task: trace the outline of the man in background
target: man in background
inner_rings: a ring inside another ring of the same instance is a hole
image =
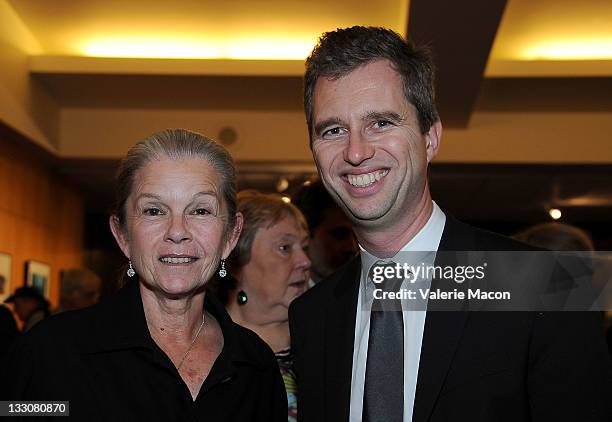
[[[358,248],[350,220],[333,200],[321,182],[317,180],[303,185],[299,191],[292,197],[292,203],[300,209],[306,218],[310,232],[310,238],[308,252],[311,262],[309,288],[329,276],[357,254]]]
[[[7,307],[0,303],[0,358],[4,355],[12,342],[19,333],[15,319],[11,311]],[[4,294],[5,284],[5,277],[0,274],[0,294]]]
[[[5,303],[12,303],[14,307],[15,312],[20,320],[23,324],[22,329],[23,332],[27,332],[34,326],[50,315],[50,303],[40,292],[37,288],[29,286],[26,286],[16,289],[15,293],[5,300]]]
[[[60,287],[60,300],[58,312],[79,309],[90,306],[98,302],[102,283],[100,277],[91,270],[84,268],[76,268],[63,271],[61,276]]]

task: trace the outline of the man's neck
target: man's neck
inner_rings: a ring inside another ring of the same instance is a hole
[[[407,210],[405,217],[390,225],[382,229],[378,228],[372,229],[365,227],[355,227],[354,231],[360,244],[365,250],[374,255],[381,258],[391,257],[395,255],[409,242],[414,238],[425,225],[431,216],[433,211],[433,203],[428,190],[426,190],[420,201],[411,210]]]

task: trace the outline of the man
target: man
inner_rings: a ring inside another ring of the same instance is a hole
[[[10,345],[19,333],[15,319],[9,309],[1,303],[0,306],[0,358],[2,358],[8,349]],[[0,274],[0,294],[4,294],[5,282],[5,277]]]
[[[361,250],[360,256],[294,301],[290,309],[292,349],[300,392],[298,416],[302,422],[345,421],[391,422],[426,421],[478,421],[609,420],[610,366],[596,313],[494,312],[434,311],[430,300],[422,310],[372,312],[372,271],[380,261],[405,257],[412,251],[435,251],[438,264],[445,251],[512,251],[527,247],[503,237],[469,227],[449,217],[431,200],[426,169],[439,150],[442,128],[433,100],[433,66],[427,53],[418,49],[393,32],[380,28],[353,27],[324,34],[306,62],[304,102],[313,155],[323,184],[352,221]],[[439,283],[430,279],[424,283]]]
[[[98,302],[102,282],[99,276],[91,270],[84,268],[73,268],[62,272],[60,284],[60,296],[58,312],[80,309],[90,306]]]
[[[13,303],[15,312],[23,324],[22,331],[26,332],[45,318],[49,316],[50,303],[40,292],[37,288],[29,286],[26,286],[16,289],[15,293],[5,300],[5,303]]]
[[[292,201],[302,212],[306,218],[309,227],[310,237],[308,253],[312,264],[310,272],[309,288],[329,276],[357,254],[358,249],[350,220],[333,200],[321,182],[317,180],[305,185],[293,196]]]

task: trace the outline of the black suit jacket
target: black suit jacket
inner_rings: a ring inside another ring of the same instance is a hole
[[[414,422],[435,421],[611,421],[612,366],[604,344],[600,312],[496,312],[428,311],[423,338],[413,416]],[[298,415],[301,422],[339,422],[348,420],[349,412],[355,325],[361,259],[357,257],[325,281],[320,283],[292,303],[290,310],[292,348],[300,396]],[[476,229],[448,217],[438,251],[524,250],[527,246],[495,234]]]

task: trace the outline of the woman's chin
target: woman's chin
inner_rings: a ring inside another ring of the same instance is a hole
[[[193,280],[179,279],[172,279],[168,280],[158,281],[149,285],[154,290],[169,298],[174,299],[183,298],[181,297],[189,296],[204,290],[204,285]]]

